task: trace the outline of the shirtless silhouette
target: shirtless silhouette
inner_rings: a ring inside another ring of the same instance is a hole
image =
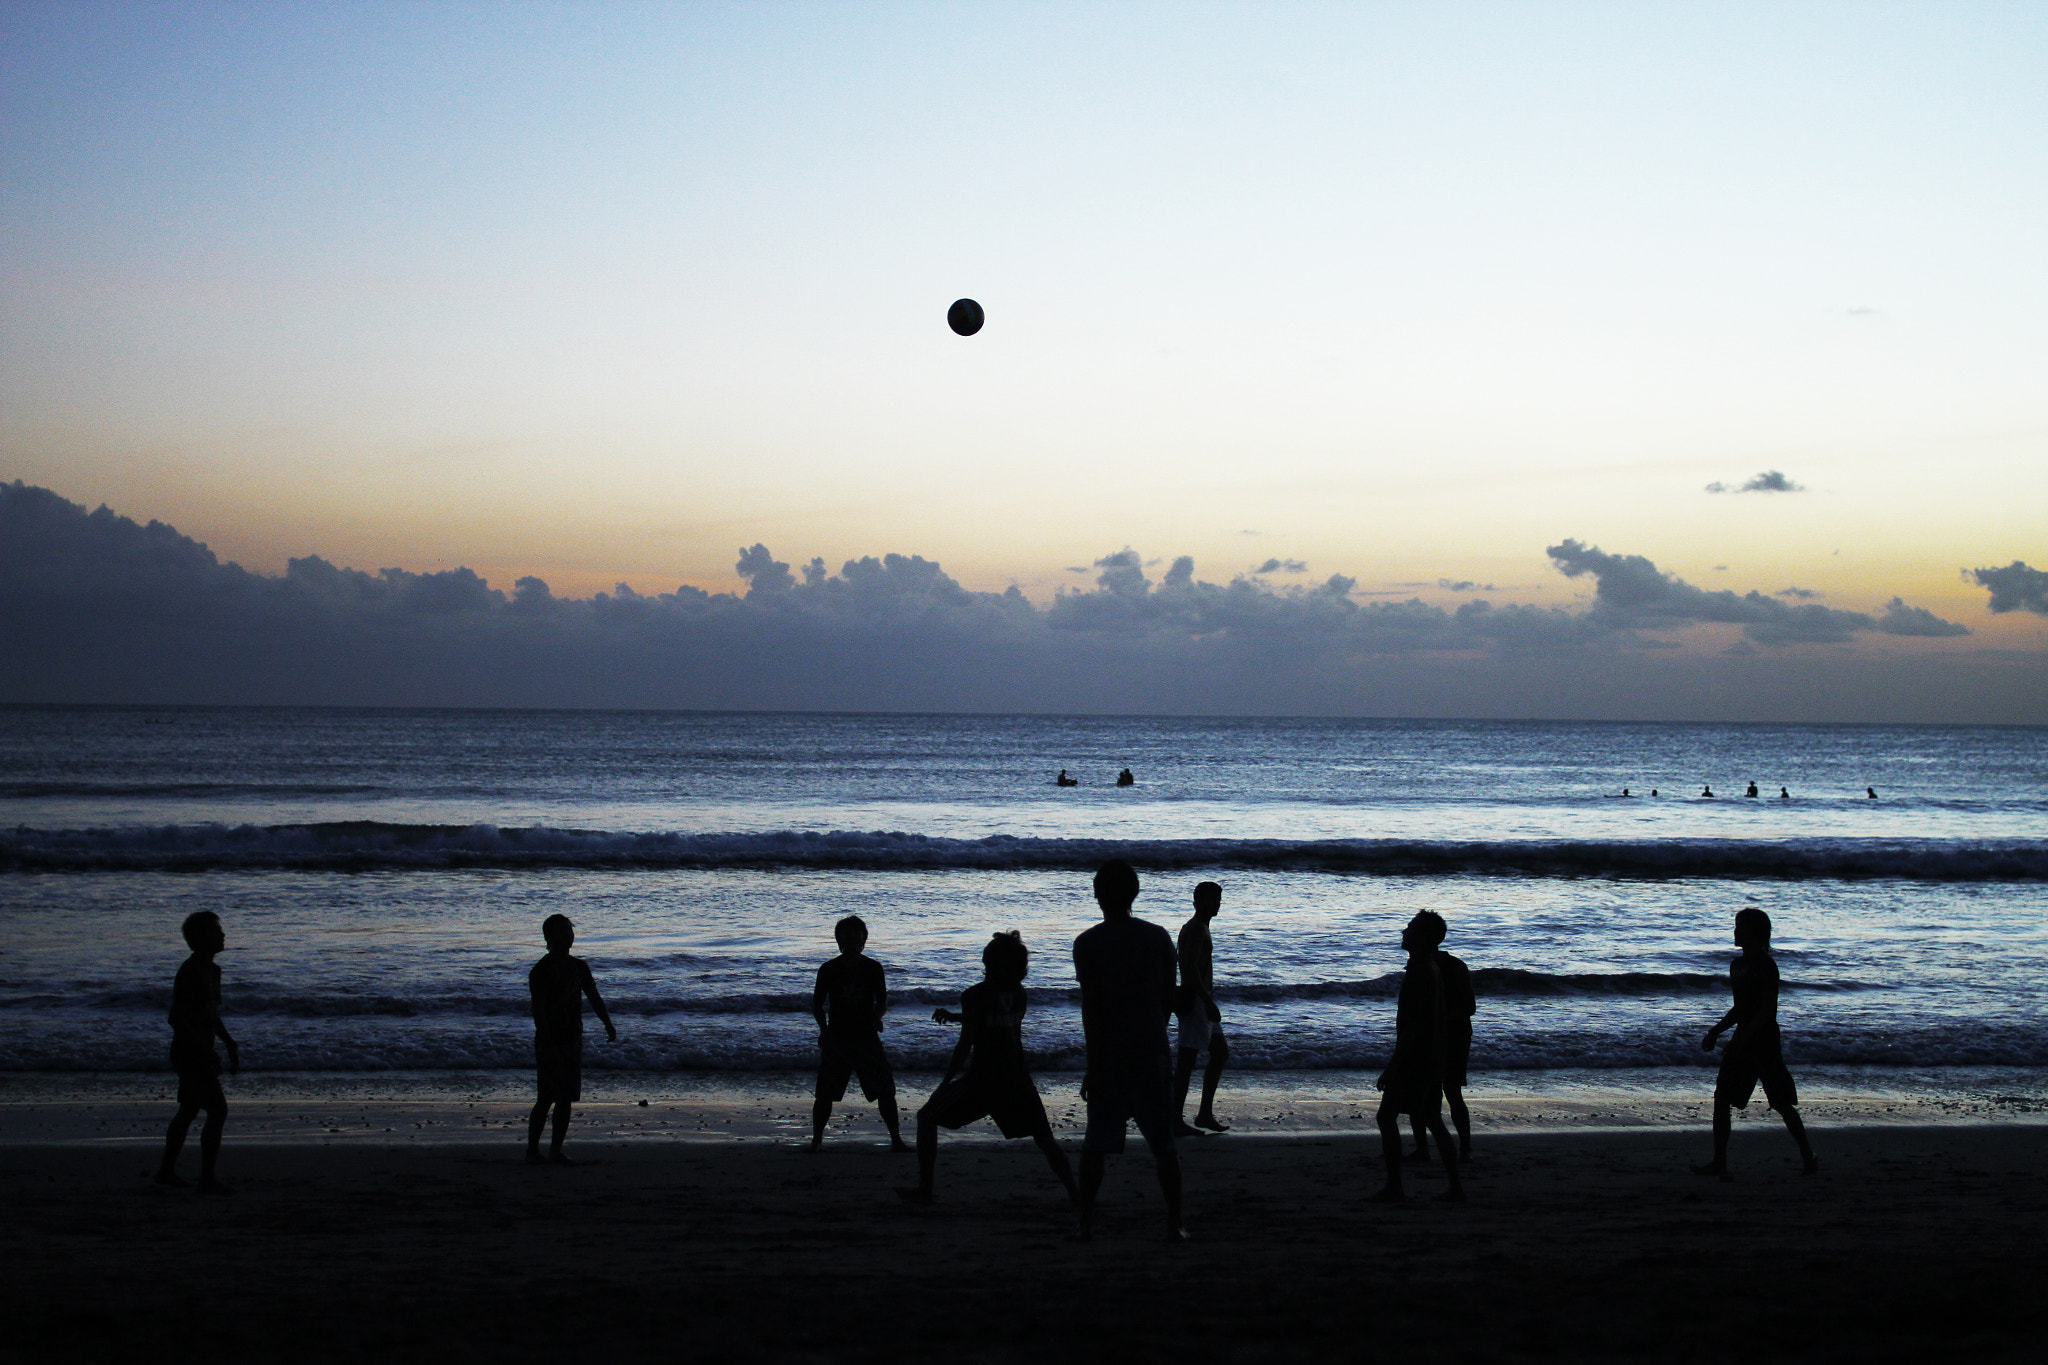
[[[1400,1119],[1405,1114],[1426,1126],[1441,1152],[1449,1189],[1439,1199],[1461,1203],[1465,1198],[1455,1154],[1441,1113],[1448,1037],[1443,985],[1437,954],[1446,933],[1446,923],[1432,911],[1418,913],[1405,928],[1400,942],[1409,955],[1397,1002],[1395,1052],[1377,1084],[1383,1096],[1376,1118],[1381,1137],[1385,1174],[1385,1186],[1371,1198],[1375,1202],[1396,1202],[1404,1199]]]
[[[1813,1175],[1819,1168],[1797,1108],[1797,1089],[1783,1059],[1777,1016],[1780,976],[1770,950],[1772,924],[1765,911],[1751,907],[1736,914],[1734,938],[1742,953],[1729,968],[1734,1004],[1704,1037],[1701,1049],[1712,1052],[1719,1036],[1732,1026],[1736,1031],[1723,1054],[1714,1096],[1713,1132],[1714,1154],[1711,1162],[1692,1168],[1698,1173],[1728,1179],[1727,1157],[1731,1128],[1731,1107],[1746,1107],[1760,1082],[1770,1107],[1778,1112],[1800,1152],[1804,1174]]]

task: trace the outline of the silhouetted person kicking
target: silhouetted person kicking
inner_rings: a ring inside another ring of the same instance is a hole
[[[1443,1090],[1458,1137],[1458,1154],[1461,1161],[1471,1157],[1471,1124],[1469,1110],[1461,1092],[1466,1084],[1476,1002],[1467,963],[1440,948],[1435,955],[1443,992],[1446,1039],[1444,1054]],[[1430,1159],[1425,1120],[1410,1116],[1416,1146],[1410,1157],[1419,1160]]]
[[[1092,886],[1104,920],[1075,938],[1073,956],[1080,991],[1088,1067],[1081,1091],[1088,1115],[1080,1169],[1080,1239],[1092,1236],[1095,1202],[1104,1174],[1106,1156],[1123,1152],[1127,1122],[1135,1120],[1153,1156],[1166,1207],[1169,1240],[1185,1240],[1181,1209],[1181,1171],[1174,1143],[1171,1086],[1172,1058],[1166,1028],[1177,995],[1175,949],[1165,929],[1134,917],[1131,909],[1140,889],[1139,877],[1127,863],[1113,859],[1100,866]]]
[[[960,1011],[934,1010],[935,1022],[962,1024],[962,1033],[939,1086],[917,1115],[918,1188],[901,1192],[916,1203],[932,1200],[939,1126],[954,1130],[983,1117],[993,1118],[1004,1138],[1031,1136],[1072,1201],[1079,1198],[1071,1166],[1055,1140],[1044,1107],[1028,1070],[1021,1038],[1021,1024],[1028,1004],[1022,983],[1029,970],[1029,955],[1019,933],[995,934],[981,954],[986,978],[962,994]]]
[[[226,1047],[229,1073],[239,1072],[238,1046],[219,1016],[221,971],[214,959],[225,947],[225,934],[217,914],[208,910],[188,914],[180,928],[191,955],[176,972],[168,1021],[172,1031],[171,1062],[178,1079],[177,1109],[167,1131],[164,1153],[154,1179],[158,1184],[183,1188],[187,1183],[175,1169],[192,1121],[202,1109],[207,1116],[201,1135],[201,1169],[197,1188],[201,1193],[226,1194],[233,1192],[216,1178],[216,1166],[228,1108],[220,1081],[221,1062],[213,1047],[217,1037]]]
[[[1804,1174],[1814,1174],[1819,1168],[1797,1109],[1796,1087],[1783,1059],[1777,1016],[1780,975],[1770,951],[1771,922],[1765,911],[1751,907],[1737,912],[1733,939],[1743,952],[1730,966],[1733,1006],[1706,1034],[1701,1047],[1711,1053],[1720,1034],[1732,1026],[1736,1031],[1723,1053],[1715,1091],[1713,1125],[1714,1154],[1712,1162],[1692,1168],[1695,1172],[1729,1178],[1726,1160],[1731,1128],[1730,1106],[1746,1108],[1757,1085],[1761,1083],[1769,1106],[1777,1111],[1800,1150]]]
[[[1419,912],[1405,928],[1400,942],[1409,955],[1398,997],[1394,1055],[1377,1083],[1384,1095],[1375,1120],[1381,1133],[1386,1184],[1372,1199],[1377,1203],[1403,1200],[1400,1118],[1404,1113],[1427,1126],[1441,1151],[1449,1188],[1441,1199],[1461,1202],[1464,1198],[1458,1167],[1441,1113],[1448,1035],[1443,986],[1436,953],[1447,932],[1443,919],[1431,911]]]
[[[594,1011],[605,1026],[607,1041],[616,1041],[618,1035],[586,961],[568,954],[575,940],[573,924],[565,915],[555,914],[544,919],[541,930],[549,951],[528,973],[535,1038],[537,1101],[529,1115],[527,1163],[542,1164],[539,1143],[551,1109],[554,1115],[547,1164],[572,1164],[562,1151],[574,1103],[580,1101],[583,1042],[583,999],[587,996]]]
[[[1200,1136],[1200,1129],[1227,1132],[1228,1126],[1213,1114],[1214,1097],[1229,1053],[1213,991],[1213,948],[1209,925],[1220,910],[1222,889],[1218,883],[1206,881],[1197,885],[1193,893],[1194,914],[1182,927],[1177,938],[1181,980],[1177,1005],[1178,1054],[1175,1078],[1175,1131],[1177,1136]],[[1196,1060],[1205,1050],[1207,1055],[1200,1106],[1192,1127],[1181,1120]]]
[[[820,1031],[820,1065],[814,1092],[812,1150],[820,1149],[833,1104],[844,1099],[849,1078],[857,1073],[864,1098],[877,1104],[895,1150],[910,1150],[901,1137],[893,1074],[879,1037],[888,1004],[885,974],[880,964],[862,953],[869,934],[863,919],[850,915],[838,921],[833,932],[841,953],[817,969],[811,1009]]]

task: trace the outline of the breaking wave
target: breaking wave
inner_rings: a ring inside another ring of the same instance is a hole
[[[352,821],[267,826],[211,824],[42,830],[23,826],[0,832],[0,872],[194,871],[223,869],[336,870],[580,867],[642,869],[777,867],[865,870],[978,870],[1089,869],[1110,857],[1123,857],[1143,869],[1240,868],[1397,875],[1453,874],[1638,878],[1889,878],[1931,881],[2048,880],[2048,840],[1793,839],[1789,840],[1491,841],[1208,839],[1119,840],[995,835],[972,840],[896,832],[782,830],[753,833],[606,832],[546,827],[453,826]]]

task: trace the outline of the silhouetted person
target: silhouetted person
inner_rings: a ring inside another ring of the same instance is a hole
[[[1443,919],[1431,911],[1419,912],[1404,929],[1400,943],[1409,955],[1398,997],[1394,1054],[1377,1085],[1384,1095],[1375,1120],[1381,1133],[1386,1184],[1372,1199],[1377,1203],[1403,1200],[1400,1117],[1405,1114],[1427,1126],[1441,1152],[1449,1186],[1442,1200],[1464,1200],[1457,1162],[1441,1112],[1449,1035],[1437,949],[1447,932]]]
[[[1782,786],[1781,785],[1780,798],[1782,800],[1789,800],[1790,798],[1788,789]]]
[[[1028,1003],[1022,983],[1029,970],[1029,954],[1018,932],[997,933],[981,953],[986,978],[963,993],[958,1014],[941,1008],[934,1011],[935,1022],[962,1024],[962,1031],[939,1087],[917,1114],[918,1188],[901,1192],[915,1202],[929,1202],[933,1193],[938,1127],[956,1129],[986,1116],[994,1120],[1004,1138],[1032,1137],[1072,1202],[1080,1197],[1069,1162],[1056,1141],[1040,1097],[1027,1067],[1020,1028]]]
[[[1089,1113],[1080,1168],[1080,1238],[1092,1236],[1095,1201],[1103,1178],[1106,1156],[1123,1152],[1127,1122],[1135,1120],[1153,1156],[1166,1207],[1169,1240],[1183,1240],[1180,1167],[1174,1142],[1171,1087],[1172,1060],[1166,1025],[1177,995],[1175,948],[1165,929],[1134,917],[1131,909],[1140,889],[1139,877],[1127,863],[1114,859],[1101,865],[1092,885],[1104,921],[1077,936],[1073,949],[1076,976],[1080,985],[1088,1067],[1081,1092]]]
[[[1467,1078],[1476,1002],[1467,963],[1440,948],[1435,955],[1443,993],[1446,1036],[1443,1079],[1444,1094],[1459,1141],[1457,1150],[1461,1161],[1471,1156],[1471,1124],[1469,1110],[1462,1094]],[[1421,1161],[1430,1158],[1424,1120],[1410,1116],[1416,1147],[1410,1156]]]
[[[1135,785],[1135,778],[1130,768],[1122,768],[1116,780],[1116,785],[1121,788]]]
[[[1624,788],[1620,795],[1625,798],[1631,797],[1633,792],[1627,787]]]
[[[1757,784],[1752,780],[1748,784],[1744,797],[1753,799],[1759,797],[1759,790]]]
[[[910,1150],[901,1137],[893,1074],[879,1037],[888,1004],[885,974],[880,964],[862,953],[869,934],[863,919],[850,915],[838,921],[833,932],[841,953],[817,969],[811,1008],[820,1030],[820,1065],[814,1092],[812,1151],[820,1148],[833,1104],[844,1099],[849,1078],[857,1073],[864,1098],[877,1104],[895,1150]]]
[[[617,1033],[586,961],[568,954],[575,940],[573,923],[564,915],[553,914],[543,921],[542,932],[549,951],[528,973],[535,1038],[537,1100],[529,1116],[526,1162],[541,1165],[540,1138],[552,1109],[552,1133],[546,1162],[559,1165],[572,1164],[562,1151],[574,1102],[580,1102],[583,1041],[583,1000],[587,996],[594,1011],[605,1026],[607,1041],[616,1041]]]
[[[185,917],[180,931],[192,954],[176,972],[168,1021],[172,1031],[171,1062],[178,1079],[177,1109],[168,1128],[162,1160],[154,1178],[158,1184],[183,1188],[187,1183],[175,1169],[192,1121],[202,1109],[208,1115],[202,1129],[199,1192],[213,1194],[233,1192],[216,1178],[216,1166],[228,1107],[220,1081],[221,1063],[213,1045],[216,1037],[226,1045],[228,1072],[239,1072],[239,1049],[220,1017],[221,971],[214,959],[225,948],[226,938],[217,913],[201,910]]]
[[[1819,1169],[1797,1109],[1796,1087],[1783,1059],[1777,1016],[1780,975],[1770,951],[1771,922],[1765,911],[1751,907],[1737,912],[1733,939],[1743,952],[1730,966],[1733,1006],[1705,1035],[1701,1048],[1711,1053],[1721,1033],[1733,1026],[1736,1031],[1723,1053],[1715,1090],[1713,1125],[1714,1155],[1711,1162],[1694,1168],[1695,1172],[1728,1178],[1726,1159],[1731,1127],[1730,1106],[1746,1108],[1760,1082],[1769,1106],[1778,1112],[1798,1146],[1806,1175]]]
[[[1078,780],[1070,776],[1066,770],[1062,768],[1056,778],[1056,786],[1063,787],[1071,787],[1078,786]]]
[[[1713,798],[1713,793],[1710,786],[1704,786],[1701,795],[1704,798]]]
[[[1873,800],[1879,799],[1873,787],[1867,787],[1866,792],[1867,798]]]
[[[1222,889],[1218,883],[1206,881],[1197,885],[1193,893],[1194,915],[1185,922],[1178,935],[1180,983],[1177,1005],[1178,1054],[1175,1078],[1175,1131],[1177,1136],[1199,1136],[1201,1128],[1223,1133],[1229,1127],[1213,1114],[1214,1096],[1230,1053],[1213,992],[1213,947],[1209,925],[1220,910]],[[1196,1059],[1207,1052],[1200,1106],[1192,1127],[1181,1121]]]
[[[1660,793],[1658,789],[1653,787],[1651,794],[1652,798],[1659,797]]]

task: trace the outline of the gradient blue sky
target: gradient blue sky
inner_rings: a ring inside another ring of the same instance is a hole
[[[921,553],[977,589],[1017,583],[1040,602],[1108,550],[1192,556],[1218,581],[1274,557],[1451,604],[1440,578],[1495,583],[1495,598],[1567,603],[1590,589],[1551,570],[1543,549],[1565,537],[1637,554],[1706,587],[1805,588],[1868,612],[1896,593],[1973,627],[1970,641],[1876,640],[1869,649],[2042,648],[2042,617],[1993,616],[1956,570],[2048,555],[2048,9],[2040,4],[663,5],[187,4],[2,6],[0,474],[171,523],[258,570],[308,552],[363,567],[474,568],[502,586],[532,572],[563,592],[733,585],[734,547],[765,540],[783,559]],[[984,302],[987,330],[963,341],[942,325],[955,296]],[[1708,494],[1769,468],[1786,471],[1801,493]]]

